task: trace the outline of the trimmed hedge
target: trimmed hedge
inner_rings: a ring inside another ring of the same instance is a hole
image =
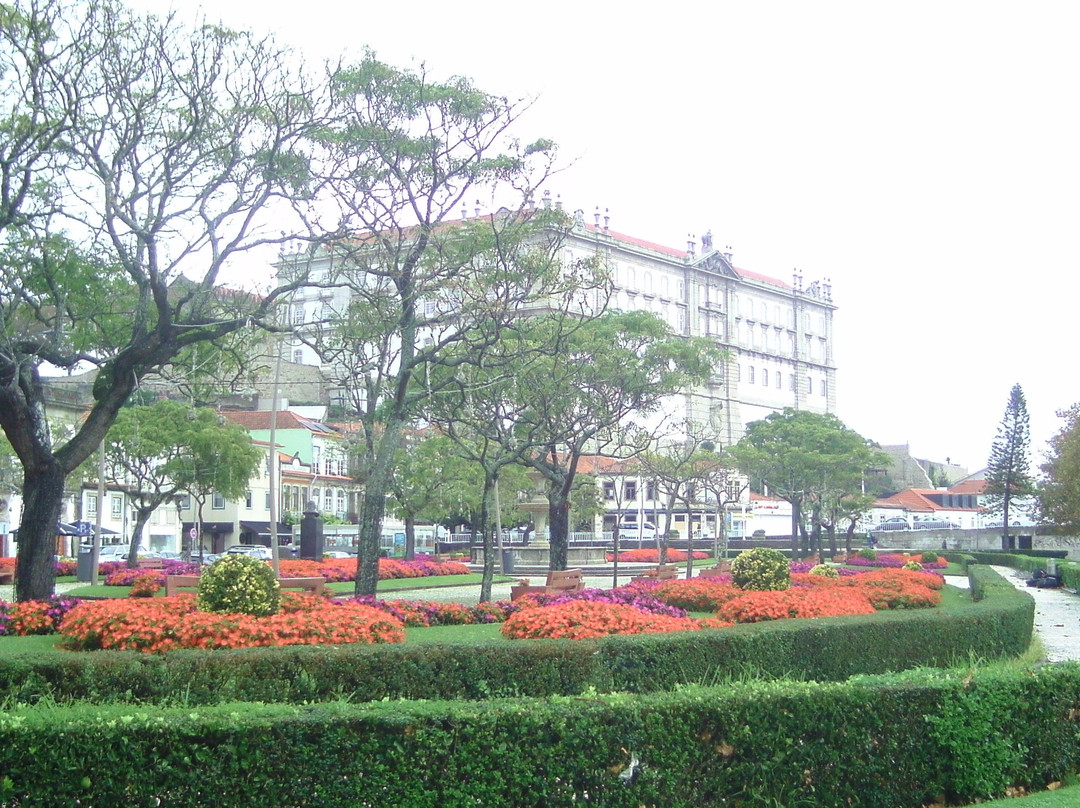
[[[0,668],[0,697],[12,702],[85,700],[100,703],[123,701],[196,706],[233,701],[302,703],[347,698],[355,702],[389,699],[482,699],[498,696],[545,696],[620,691],[643,693],[752,675],[836,682],[854,674],[903,670],[921,666],[946,666],[975,655],[986,659],[1019,655],[1030,645],[1035,601],[987,568],[971,567],[968,574],[981,601],[949,609],[885,612],[864,616],[766,622],[718,630],[610,637],[595,641],[544,640],[484,645],[356,645],[175,652],[161,655],[106,651],[82,653],[63,652],[7,658]]]
[[[0,802],[19,806],[100,805],[195,807],[226,801],[230,808],[264,808],[268,806],[455,808],[467,806],[570,808],[586,804],[600,808],[797,805],[854,808],[912,808],[943,795],[956,802],[1002,794],[1007,786],[1039,788],[1080,768],[1077,713],[1080,706],[1080,665],[1064,664],[1033,670],[927,671],[859,678],[848,683],[747,682],[645,695],[618,694],[476,702],[385,702],[368,704],[222,705],[194,710],[125,705],[17,708],[0,714]]]

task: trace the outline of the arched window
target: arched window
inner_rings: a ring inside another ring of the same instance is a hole
[[[768,369],[762,369],[762,384],[765,388],[769,386],[769,373]]]

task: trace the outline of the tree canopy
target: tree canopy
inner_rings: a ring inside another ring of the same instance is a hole
[[[1050,440],[1046,460],[1040,468],[1043,475],[1038,491],[1041,518],[1056,525],[1073,530],[1080,529],[1080,404],[1076,404],[1056,414],[1066,422]]]

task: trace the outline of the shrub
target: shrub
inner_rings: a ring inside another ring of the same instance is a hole
[[[626,605],[583,601],[573,601],[556,605],[524,609],[510,616],[502,626],[502,635],[511,639],[563,638],[568,639],[589,639],[616,634],[634,634],[697,630],[700,626],[692,619],[645,613]]]
[[[200,611],[265,616],[277,613],[280,607],[280,592],[279,585],[269,564],[242,554],[227,554],[210,565],[201,575],[197,599],[197,607]]]
[[[839,578],[839,574],[835,568],[826,564],[820,564],[813,567],[809,570],[809,574],[819,576],[834,578]]]
[[[936,563],[939,559],[939,557],[936,553],[927,551],[921,553],[921,562],[923,565]]]
[[[857,556],[861,558],[865,559],[869,561],[875,561],[877,558],[877,554],[875,550],[869,548],[865,548],[858,551]]]
[[[739,588],[746,590],[781,590],[788,589],[790,585],[790,572],[788,559],[776,549],[757,547],[739,554],[732,563],[731,571],[733,583]]]
[[[902,568],[907,570],[914,571],[923,571],[923,565],[917,561],[911,560],[904,564]]]

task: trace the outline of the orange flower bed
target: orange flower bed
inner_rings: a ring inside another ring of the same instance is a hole
[[[346,559],[327,559],[320,561],[297,559],[282,559],[279,563],[282,577],[324,577],[330,582],[355,581],[358,568],[358,560],[354,558]],[[379,580],[424,577],[438,575],[456,575],[467,574],[471,571],[466,565],[456,562],[415,561],[410,562],[384,558],[379,560]]]
[[[123,599],[84,602],[72,609],[60,625],[64,646],[78,650],[111,649],[162,652],[183,648],[233,648],[306,644],[330,644],[404,642],[404,626],[400,621],[368,606],[349,602],[338,604],[319,597],[283,593],[283,612],[259,619],[248,615],[200,612],[195,609],[195,595],[185,594],[173,598]]]
[[[618,558],[620,562],[649,563],[658,563],[659,559],[658,549],[652,548],[642,548],[632,550],[620,551]],[[667,563],[687,561],[687,552],[668,548],[665,555]],[[708,558],[708,554],[702,551],[693,551],[693,558],[697,560]],[[606,557],[608,561],[614,560],[614,553],[607,553]]]
[[[723,604],[743,591],[731,584],[718,581],[714,579],[693,578],[688,580],[682,579],[662,583],[658,586],[647,584],[647,593],[667,604],[690,611],[705,611],[714,612]]]
[[[501,629],[503,636],[512,639],[539,639],[544,638],[589,639],[616,634],[633,634],[696,630],[700,627],[697,620],[645,613],[629,606],[585,601],[572,602],[550,606],[525,609],[508,617]]]
[[[788,590],[770,591],[743,591],[720,606],[716,613],[719,618],[737,623],[750,623],[776,619],[826,617],[875,613],[875,609],[868,596],[851,588],[842,589],[824,588],[793,588]]]

